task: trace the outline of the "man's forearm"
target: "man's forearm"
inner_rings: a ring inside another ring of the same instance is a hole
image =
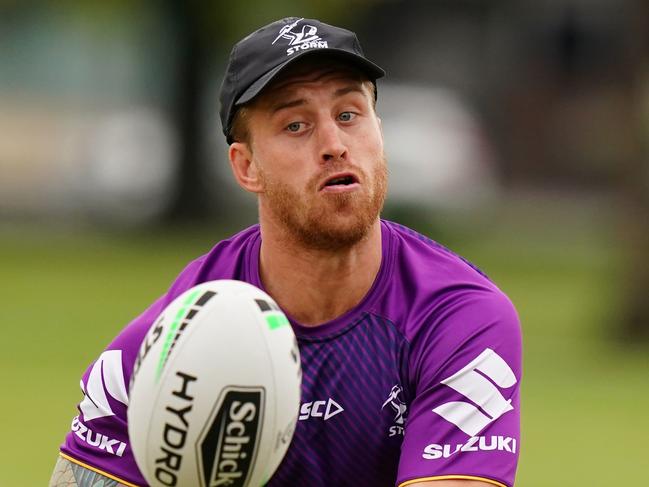
[[[74,463],[60,456],[57,461],[52,475],[50,480],[49,487],[127,487],[122,484],[99,473],[92,471]]]

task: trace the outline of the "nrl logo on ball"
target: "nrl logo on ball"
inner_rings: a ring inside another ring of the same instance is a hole
[[[281,28],[278,35],[273,42],[273,46],[279,39],[284,39],[289,41],[289,47],[286,52],[290,55],[302,50],[317,48],[328,48],[328,43],[317,35],[317,27],[311,25],[305,24],[298,28],[298,24],[305,19],[301,18],[294,22]]]

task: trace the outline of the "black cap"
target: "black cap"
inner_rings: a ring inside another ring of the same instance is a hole
[[[238,107],[254,98],[285,68],[306,55],[317,53],[331,54],[343,58],[361,70],[373,81],[385,75],[384,70],[365,58],[358,39],[353,32],[312,19],[290,17],[276,21],[261,28],[242,39],[233,47],[220,92],[220,116],[224,133],[229,143],[233,142],[230,136],[232,119]]]

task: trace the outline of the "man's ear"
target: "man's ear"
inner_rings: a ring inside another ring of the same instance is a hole
[[[243,189],[253,193],[260,193],[263,189],[259,173],[256,165],[252,159],[252,151],[247,143],[235,142],[229,146],[229,159],[232,171],[237,182]]]

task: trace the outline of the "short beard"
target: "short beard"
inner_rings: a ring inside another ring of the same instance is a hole
[[[327,195],[328,204],[312,204],[307,196],[316,194],[318,181],[323,180],[320,174],[306,185],[307,192],[301,193],[287,186],[281,181],[271,181],[259,167],[259,172],[264,188],[264,198],[273,217],[279,222],[289,238],[305,248],[321,251],[332,252],[344,250],[352,247],[364,239],[379,216],[383,206],[387,190],[387,166],[383,157],[371,176],[361,172],[361,177],[364,184],[369,185],[369,189],[360,193],[343,193]]]

